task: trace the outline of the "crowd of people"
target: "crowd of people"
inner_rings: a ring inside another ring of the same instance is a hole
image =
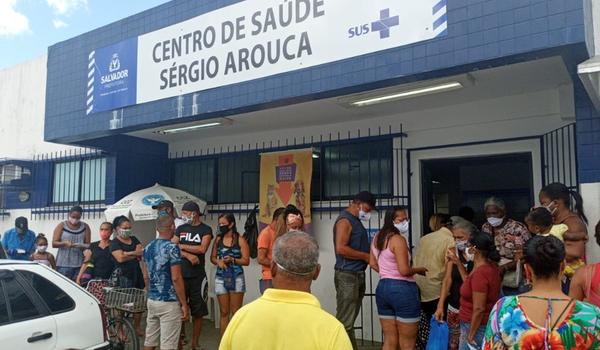
[[[203,317],[209,313],[202,293],[206,282],[205,255],[217,269],[212,284],[218,300],[220,313],[221,349],[357,349],[354,326],[366,292],[366,271],[369,267],[379,274],[375,297],[384,340],[383,349],[424,349],[428,342],[430,321],[446,323],[449,329],[448,349],[600,349],[600,266],[586,263],[585,246],[588,237],[581,197],[560,183],[543,187],[539,195],[540,205],[532,209],[522,221],[507,217],[507,204],[500,198],[491,197],[481,205],[487,221],[479,228],[473,223],[473,209],[463,208],[454,216],[438,213],[429,220],[431,232],[422,237],[413,256],[408,235],[410,224],[408,207],[387,208],[381,229],[370,242],[365,226],[376,209],[376,197],[368,192],[359,192],[335,221],[333,231],[335,256],[334,277],[336,312],[335,318],[322,310],[318,301],[311,293],[311,284],[320,274],[319,248],[314,238],[304,232],[304,214],[293,205],[275,210],[271,222],[258,236],[257,261],[262,270],[259,286],[261,297],[242,308],[246,285],[244,267],[250,264],[250,244],[239,231],[233,214],[219,215],[216,235],[203,221],[199,206],[194,202],[184,203],[179,217],[169,200],[157,204],[156,238],[144,247],[133,233],[129,218],[121,216],[99,226],[99,241],[91,242],[91,228],[81,220],[83,208],[76,206],[69,211],[68,219],[56,226],[51,245],[59,250],[56,257],[47,251],[49,241],[43,234],[35,235],[28,227],[27,218],[16,218],[15,227],[3,234],[2,243],[10,258],[35,261],[54,269],[82,286],[94,279],[110,280],[118,287],[148,289],[148,301],[145,331],[139,313],[134,320],[137,333],[145,338],[145,348],[179,349],[186,339],[182,321],[192,318],[191,349],[198,349]],[[600,222],[594,235],[600,246]]]

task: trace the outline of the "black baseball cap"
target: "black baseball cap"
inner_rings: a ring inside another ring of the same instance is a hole
[[[167,207],[174,208],[174,205],[172,201],[168,200],[163,200],[156,205],[152,206],[152,209],[158,209]]]
[[[368,204],[374,211],[376,208],[376,201],[375,196],[370,192],[366,191],[362,191],[355,195],[356,196],[352,199],[356,202],[360,202]]]
[[[196,212],[200,214],[200,209],[197,203],[193,201],[187,201],[182,207],[182,211],[185,211]]]
[[[15,228],[23,231],[27,231],[28,229],[28,220],[24,217],[17,217],[15,221]]]

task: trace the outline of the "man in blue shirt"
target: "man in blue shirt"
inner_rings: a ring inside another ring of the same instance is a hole
[[[36,236],[34,232],[28,229],[28,220],[24,217],[18,217],[15,221],[15,227],[5,232],[2,238],[2,245],[7,254],[9,259],[20,260],[29,260],[30,256],[35,250],[35,242]]]
[[[189,313],[181,269],[182,258],[179,247],[171,241],[175,231],[174,219],[170,216],[159,216],[155,227],[159,234],[158,238],[150,242],[144,250],[144,277],[148,288],[147,317],[147,323],[144,348],[149,349],[155,349],[160,346],[160,349],[177,349],[182,324],[182,320],[188,319]]]

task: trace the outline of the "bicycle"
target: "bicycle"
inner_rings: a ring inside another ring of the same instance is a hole
[[[146,291],[134,288],[126,288],[110,287],[107,280],[91,280],[88,284],[87,288],[100,302],[104,309],[107,334],[111,345],[111,349],[120,350],[137,350],[141,349],[141,344],[132,322],[130,318],[133,313],[143,313],[146,309]]]

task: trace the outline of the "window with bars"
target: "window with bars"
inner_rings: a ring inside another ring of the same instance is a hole
[[[59,162],[54,163],[53,178],[53,187],[52,200],[53,204],[78,203],[100,202],[105,200],[106,176],[106,158],[95,158],[91,159]]]
[[[368,190],[377,195],[385,197],[393,194],[393,148],[391,138],[380,140],[313,146],[313,174],[311,188],[313,201],[347,199],[362,190]],[[176,160],[173,165],[173,186],[188,192],[213,204],[250,203],[259,202],[259,188],[260,151],[224,154],[209,158]]]

